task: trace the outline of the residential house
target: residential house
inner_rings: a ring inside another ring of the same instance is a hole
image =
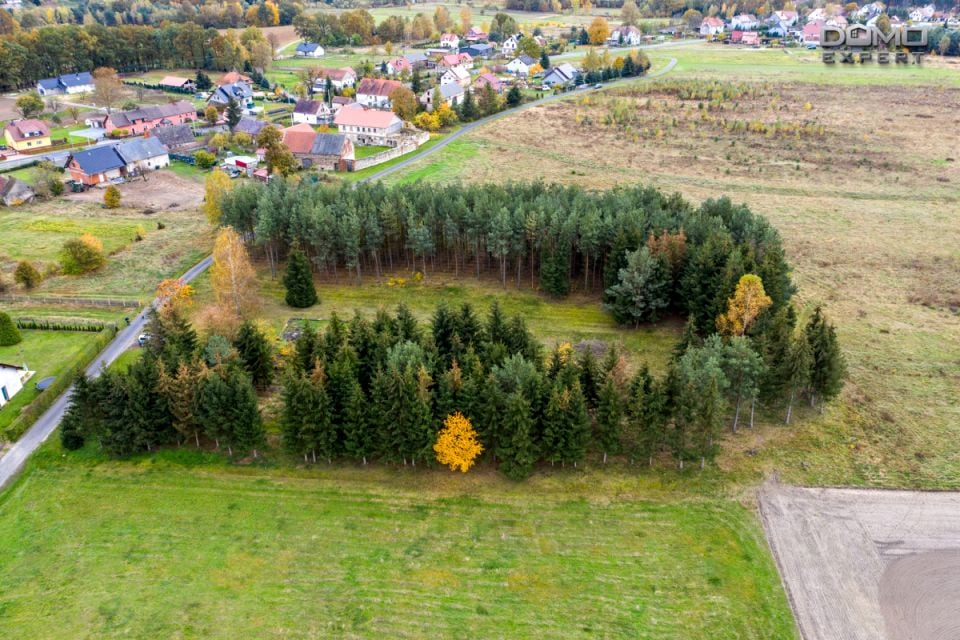
[[[739,14],[730,20],[731,29],[747,31],[755,29],[760,25],[760,22],[754,14]]]
[[[487,43],[477,43],[464,47],[460,47],[460,53],[465,53],[470,55],[474,59],[487,59],[495,57],[496,51],[493,46]]]
[[[834,27],[846,27],[848,24],[848,20],[844,16],[840,15],[835,16],[831,17],[826,20],[826,25]]]
[[[269,125],[268,122],[247,116],[243,116],[234,128],[234,133],[244,133],[254,138],[258,135],[263,128]]]
[[[755,31],[746,31],[742,33],[741,44],[748,46],[759,46],[760,40],[759,33]]]
[[[191,102],[182,100],[174,103],[144,106],[128,111],[115,112],[106,116],[99,123],[95,118],[87,119],[88,126],[104,128],[108,135],[120,129],[130,135],[139,135],[156,127],[193,122],[197,119],[197,110]]]
[[[477,27],[470,27],[467,31],[463,39],[472,43],[484,41],[488,40],[488,34]]]
[[[520,39],[522,38],[522,34],[518,33],[505,38],[501,45],[501,55],[506,58],[514,56],[514,55],[518,48]]]
[[[20,179],[13,177],[7,177],[0,175],[0,203],[6,206],[11,207],[16,206],[30,202],[34,199],[35,194],[31,187]]]
[[[828,16],[824,8],[815,8],[807,14],[806,21],[808,24],[814,22],[825,22]]]
[[[806,44],[819,44],[821,37],[821,30],[825,23],[823,20],[819,22],[809,22],[803,26],[800,40]]]
[[[282,141],[289,151],[296,156],[300,156],[308,154],[312,148],[314,139],[318,133],[308,123],[299,123],[282,130]]]
[[[342,91],[346,87],[351,87],[355,86],[357,79],[356,71],[349,67],[341,68],[322,68],[318,69],[319,77],[314,83],[314,92],[323,91],[326,85],[326,80],[329,79],[333,88],[338,91]]]
[[[182,152],[191,151],[199,147],[201,143],[198,141],[190,124],[178,124],[176,125],[160,126],[146,132],[145,137],[158,139],[168,151],[175,151]]]
[[[363,106],[385,109],[392,109],[392,103],[389,97],[392,92],[403,86],[401,82],[392,80],[365,78],[358,85],[356,93],[356,101]]]
[[[79,73],[62,75],[57,77],[42,79],[37,82],[36,89],[40,96],[44,97],[51,95],[67,95],[85,93],[92,93],[95,89],[93,78],[90,72]]]
[[[192,92],[196,89],[195,81],[191,79],[175,76],[166,76],[157,84],[164,89],[171,89],[186,92]]]
[[[440,85],[443,86],[449,84],[456,84],[462,87],[468,87],[471,82],[471,77],[469,72],[462,65],[458,65],[447,70],[440,78]]]
[[[498,93],[502,93],[504,90],[504,83],[492,73],[486,73],[479,76],[473,83],[473,91],[478,92],[484,88],[488,83]]]
[[[699,32],[703,36],[715,36],[723,32],[725,28],[724,22],[720,18],[714,17],[707,17],[702,20]]]
[[[113,145],[103,145],[72,153],[68,159],[66,168],[73,180],[91,186],[103,184],[113,180],[141,174],[144,170],[155,170],[169,165],[169,156],[162,143],[154,137],[123,142]]]
[[[392,112],[368,108],[359,103],[355,103],[343,107],[338,111],[334,119],[334,123],[337,127],[339,132],[347,136],[354,144],[371,145],[397,146],[399,137],[403,124],[400,118]]]
[[[386,68],[388,73],[392,75],[399,75],[405,72],[408,73],[413,73],[413,64],[405,57],[400,57],[386,62]]]
[[[851,14],[857,19],[867,21],[880,15],[885,12],[886,6],[881,2],[876,2],[876,1],[864,5]]]
[[[238,82],[218,87],[211,95],[207,102],[208,105],[221,109],[226,107],[232,99],[238,103],[242,108],[250,108],[253,104],[253,92],[251,86],[243,82]]]
[[[467,53],[454,53],[442,56],[439,62],[440,68],[450,69],[454,67],[462,65],[468,68],[473,65],[473,59],[471,55]]]
[[[464,101],[466,93],[464,88],[460,84],[450,83],[452,84],[441,85],[439,89],[442,99],[448,106],[453,107],[460,105]],[[427,111],[433,111],[434,107],[433,100],[433,96],[434,90],[431,89],[424,92],[420,97],[420,101],[424,106]]]
[[[567,86],[575,83],[576,79],[579,74],[578,70],[569,63],[565,63],[552,67],[547,73],[542,82],[543,85],[548,87],[563,86]]]
[[[732,30],[729,35],[729,44],[741,44],[742,42],[743,31],[739,30]]]
[[[352,104],[356,101],[351,98],[343,96],[334,96],[331,102],[331,108],[334,114],[335,114],[342,108],[347,105]]]
[[[506,66],[507,71],[518,76],[528,76],[530,69],[538,62],[526,54],[521,54],[521,55],[511,60]]]
[[[629,25],[625,25],[613,30],[607,40],[608,46],[635,46],[640,44],[642,40],[642,32],[635,26]]]
[[[319,58],[323,56],[325,52],[323,47],[316,43],[301,42],[296,49],[296,57]]]
[[[333,112],[329,105],[323,101],[300,99],[296,104],[292,116],[293,123],[304,123],[310,125],[317,125],[329,122],[332,118]]]
[[[773,14],[773,19],[776,23],[785,28],[791,27],[797,24],[799,17],[797,11],[785,10],[783,11],[775,11]]]
[[[934,4],[929,4],[922,7],[917,7],[910,11],[909,16],[910,21],[916,23],[923,23],[930,22],[934,19],[936,12],[936,8]]]
[[[226,72],[223,76],[222,75],[216,83],[216,85],[222,87],[222,86],[235,84],[239,82],[252,86],[254,81],[248,76],[236,71]]]
[[[23,383],[34,373],[28,371],[23,367],[4,363],[0,363],[0,407],[6,405],[13,397],[17,393],[23,388]]]
[[[13,121],[4,128],[4,138],[7,145],[18,152],[29,151],[51,146],[51,137],[50,130],[44,122],[36,119],[22,119]]]
[[[440,47],[446,49],[452,49],[456,50],[459,46],[460,42],[460,39],[458,35],[454,33],[443,33],[440,38]]]

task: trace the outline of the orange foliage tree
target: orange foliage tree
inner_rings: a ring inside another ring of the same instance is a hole
[[[448,416],[434,446],[437,461],[453,470],[459,470],[465,473],[472,467],[476,459],[483,450],[483,446],[479,443],[477,434],[469,419],[458,412]]]
[[[753,274],[746,274],[740,278],[733,296],[728,299],[728,310],[717,318],[717,329],[721,334],[729,336],[743,336],[760,314],[772,304],[772,300],[765,292],[761,278]]]

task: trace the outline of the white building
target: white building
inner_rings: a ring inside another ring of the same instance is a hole
[[[520,39],[522,38],[522,34],[517,33],[506,38],[501,45],[501,53],[503,57],[509,57],[514,55],[518,47]]]
[[[443,33],[440,38],[440,47],[447,49],[456,49],[459,47],[460,39],[458,35],[454,33]]]
[[[8,403],[13,397],[17,393],[23,388],[23,384],[30,376],[32,372],[30,372],[21,367],[4,363],[0,363],[0,408]]]
[[[522,76],[528,75],[530,68],[536,64],[536,61],[526,54],[522,54],[509,62],[506,66],[507,71],[515,75]]]
[[[298,45],[296,51],[296,57],[318,58],[322,57],[325,52],[324,48],[320,45],[316,43],[311,43],[303,42]]]
[[[461,65],[458,65],[447,70],[440,78],[440,85],[443,86],[450,84],[456,84],[462,87],[466,87],[470,85],[471,79],[470,73]]]
[[[316,100],[300,99],[296,104],[292,116],[293,124],[304,123],[311,125],[317,125],[329,122],[333,115],[333,111],[327,103],[321,100]]]

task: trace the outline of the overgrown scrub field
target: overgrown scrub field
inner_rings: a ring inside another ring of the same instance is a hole
[[[49,267],[56,268],[63,242],[89,232],[102,241],[108,264],[97,272],[82,276],[52,275],[31,293],[41,296],[87,296],[132,299],[148,299],[162,278],[174,276],[198,261],[210,249],[210,233],[201,213],[191,210],[164,210],[151,213],[126,207],[110,211],[92,202],[77,202],[69,198],[0,210],[0,270],[8,283],[12,282],[12,275],[18,261],[30,260],[43,272]],[[139,231],[143,240],[135,241]],[[159,230],[158,223],[166,227]]]
[[[675,497],[659,483],[608,473],[544,475],[518,486],[488,474],[341,468],[322,472],[224,467],[209,459],[191,471],[181,465],[201,461],[184,451],[127,463],[109,463],[74,455],[64,459],[52,442],[0,503],[0,636],[57,638],[95,637],[271,638],[372,637],[756,638],[765,640],[796,637],[787,603],[755,517],[738,503],[720,497]]]
[[[835,320],[851,373],[842,401],[827,409],[823,419],[792,430],[775,427],[761,429],[725,453],[719,464],[726,469],[778,470],[783,479],[800,483],[935,487],[960,487],[960,459],[953,453],[960,430],[960,407],[955,400],[960,382],[960,222],[957,186],[960,182],[960,130],[956,111],[960,90],[941,85],[905,86],[870,84],[869,70],[845,69],[863,86],[779,82],[759,64],[766,81],[715,81],[724,75],[674,74],[660,82],[611,89],[539,107],[468,134],[430,158],[395,175],[390,180],[485,181],[523,175],[601,188],[638,181],[697,200],[727,195],[769,219],[782,233],[802,303],[824,302]],[[549,148],[542,143],[545,127],[552,131]]]

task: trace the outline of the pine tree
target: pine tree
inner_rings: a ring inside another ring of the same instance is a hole
[[[581,389],[580,384],[575,382],[570,389],[570,400],[567,418],[568,422],[566,441],[564,445],[563,459],[564,463],[571,463],[575,466],[585,458],[590,437],[590,419],[587,399]]]
[[[587,344],[583,350],[578,362],[579,376],[579,384],[589,406],[595,408],[599,395],[599,391],[600,381],[602,377],[600,370],[592,349],[592,345]]]
[[[472,90],[467,89],[465,93],[463,100],[459,108],[459,115],[461,120],[465,122],[469,122],[477,118],[478,113],[476,104]]]
[[[825,402],[832,399],[838,395],[842,389],[846,368],[845,361],[839,346],[834,327],[827,322],[822,313],[822,309],[818,305],[806,328],[806,333],[810,345],[811,361],[810,384],[812,405],[819,398],[821,413]]]
[[[735,413],[732,425],[732,429],[735,434],[738,427],[742,404],[744,400],[750,402],[750,421],[749,426],[753,428],[755,401],[759,393],[759,385],[764,373],[764,364],[762,358],[754,350],[749,340],[742,336],[736,336],[729,340],[724,353],[723,369],[727,378],[730,382],[730,389],[733,396]]]
[[[11,318],[6,312],[0,312],[0,346],[10,346],[18,344],[23,340],[20,332],[16,325]]]
[[[233,131],[242,118],[242,110],[239,102],[235,99],[231,98],[228,103],[225,110],[225,118],[231,132]]]
[[[549,56],[548,55],[546,49],[542,49],[540,56],[540,60],[539,64],[544,70],[549,69],[551,65]]]
[[[532,472],[536,457],[532,436],[533,424],[530,405],[520,392],[516,392],[509,395],[505,407],[503,428],[505,436],[505,441],[498,454],[501,460],[500,470],[508,477],[515,480],[521,480],[529,476]]]
[[[805,328],[793,338],[786,366],[787,377],[786,375],[787,386],[790,392],[785,422],[788,426],[790,424],[794,402],[798,393],[802,393],[810,383],[813,356],[809,340]]]
[[[619,391],[613,379],[609,376],[601,389],[596,419],[597,437],[598,442],[603,452],[603,463],[607,462],[608,454],[619,454],[621,440],[623,416],[624,412],[622,399]]]
[[[251,322],[247,320],[242,323],[234,346],[237,350],[240,361],[252,380],[255,386],[262,389],[268,387],[273,377],[273,353],[265,335]]]
[[[317,304],[318,298],[314,284],[311,269],[306,255],[300,249],[294,249],[291,253],[288,261],[283,281],[286,288],[285,300],[288,305],[295,308],[306,308]]]
[[[238,372],[230,375],[229,380],[232,409],[231,414],[232,427],[229,440],[241,455],[252,451],[254,457],[258,457],[258,449],[262,449],[265,443],[265,435],[254,389],[246,375]]]
[[[342,413],[339,417],[340,426],[343,436],[343,451],[349,457],[362,461],[366,465],[367,459],[373,452],[373,435],[371,428],[369,416],[368,401],[358,381],[354,379],[350,382]]]

